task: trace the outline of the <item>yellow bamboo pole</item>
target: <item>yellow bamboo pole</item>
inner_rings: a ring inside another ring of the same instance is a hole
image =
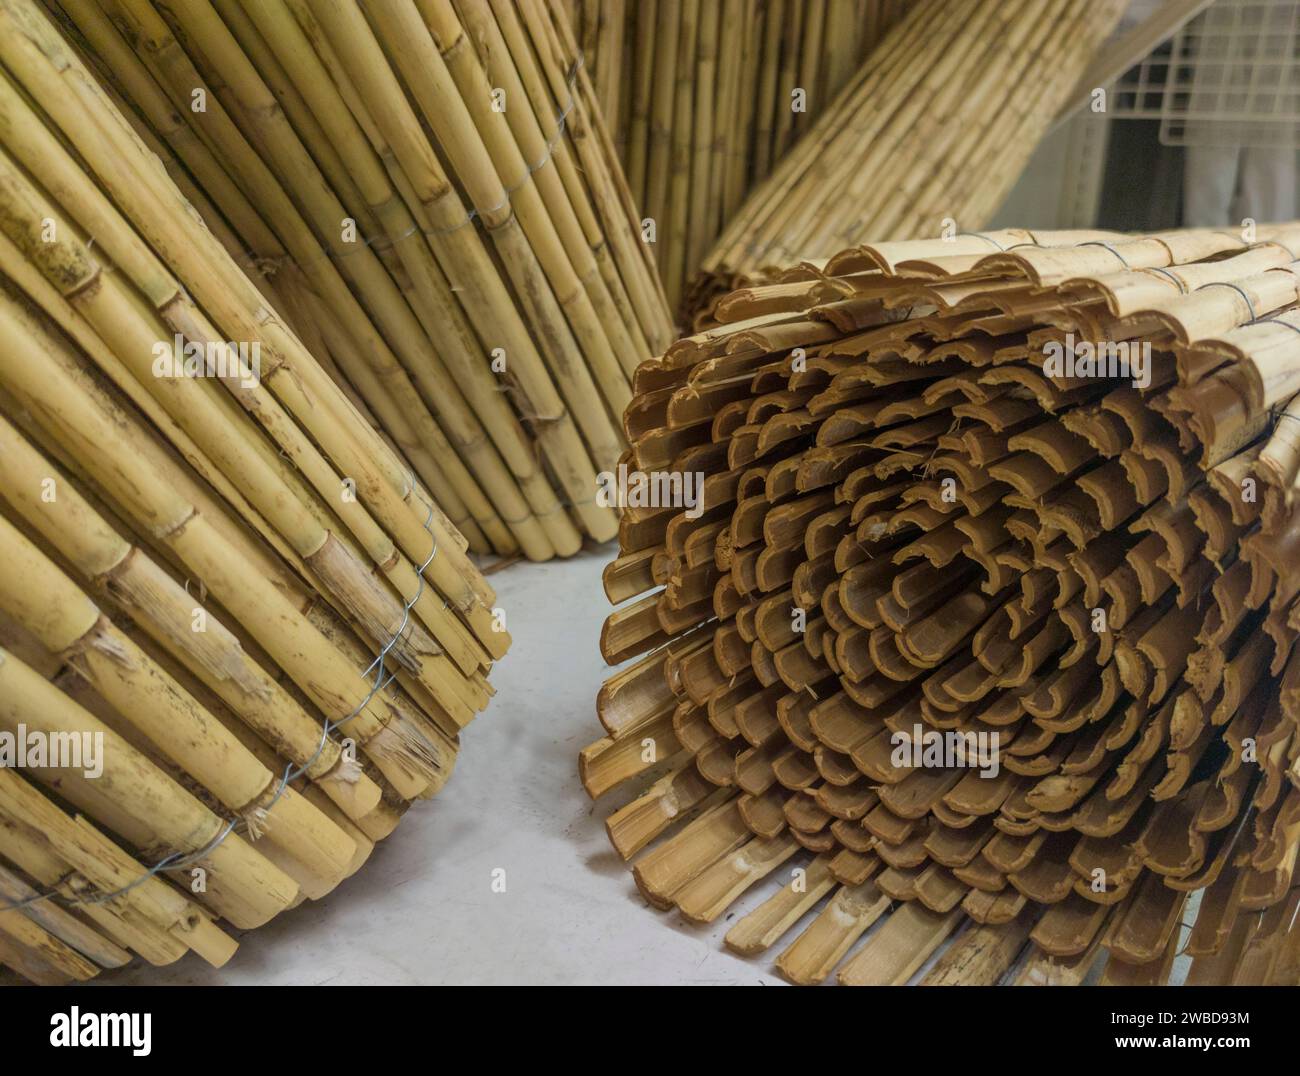
[[[111,819],[113,828],[136,847],[159,847],[200,853],[220,837],[227,824],[165,775],[125,741],[8,651],[0,651],[0,724],[12,734],[22,734],[21,725],[46,735],[82,738],[84,733],[102,740],[103,781],[69,767],[37,767],[29,770],[36,779],[58,788],[61,795],[84,810]],[[290,905],[298,893],[298,886],[285,874],[261,857],[242,837],[232,834],[197,861],[207,867],[211,879],[207,896],[212,907],[238,927],[256,927]]]

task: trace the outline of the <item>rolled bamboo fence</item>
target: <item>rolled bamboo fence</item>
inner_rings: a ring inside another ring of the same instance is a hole
[[[685,286],[747,195],[822,114],[888,30],[917,0],[569,0],[575,29],[626,172],[634,202],[655,224],[654,252],[671,306],[678,309]]]
[[[189,206],[162,166],[44,12],[28,0],[0,0],[0,460],[0,963],[39,983],[83,980],[133,957],[165,965],[191,950],[219,965],[236,946],[219,921],[247,930],[307,898],[319,898],[357,870],[414,799],[435,795],[452,773],[460,731],[489,701],[488,670],[510,644],[492,591],[425,485],[434,445],[389,440],[370,423],[283,320],[262,285],[253,283]]]
[[[284,0],[198,0],[173,5],[139,0],[79,0],[51,6],[65,33],[230,255],[249,271],[360,409],[390,437],[476,552],[521,553],[534,561],[574,553],[585,536],[604,541],[616,533],[616,513],[595,501],[596,474],[612,465],[622,448],[617,422],[636,362],[666,347],[672,323],[561,0]]]
[[[793,982],[907,983],[948,943],[922,981],[984,983],[1166,982],[1177,955],[1191,956],[1188,983],[1299,983],[1300,634],[1300,222],[1237,233],[998,232],[860,246],[719,300],[714,323],[638,369],[628,412],[629,466],[701,475],[702,501],[628,510],[604,587],[615,604],[600,641],[606,661],[625,664],[601,689],[596,708],[607,735],[581,753],[581,778],[593,797],[619,786],[625,800],[606,825],[647,901],[704,924],[734,914],[725,944],[746,955],[782,944],[775,966]]]
[[[811,130],[781,160],[733,216],[705,259],[700,274],[687,288],[683,311],[692,315],[717,294],[752,280],[765,266],[786,266],[803,258],[822,258],[882,234],[905,240],[981,229],[998,209],[1059,110],[1071,98],[1090,60],[1118,21],[1125,0],[916,0],[854,72],[831,106],[818,113]]]

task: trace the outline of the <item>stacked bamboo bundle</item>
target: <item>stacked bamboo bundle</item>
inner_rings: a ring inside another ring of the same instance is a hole
[[[401,458],[359,412],[206,227],[52,23],[26,0],[0,1],[0,479],[0,963],[37,982],[82,980],[137,955],[161,965],[192,951],[219,965],[236,947],[217,921],[251,929],[304,899],[320,897],[357,870],[414,799],[434,795],[451,775],[461,730],[489,701],[488,669],[510,643],[491,589],[466,554],[466,544]]]
[[[623,161],[634,202],[655,224],[654,252],[674,310],[704,257],[750,191],[827,109],[857,68],[915,0],[639,0],[570,0],[577,37],[593,71],[598,96]]]
[[[857,69],[834,102],[730,220],[687,292],[685,310],[694,313],[720,292],[753,280],[767,265],[785,266],[803,258],[820,258],[882,234],[904,239],[953,234],[983,227],[1000,206],[1059,110],[1072,96],[1090,60],[1116,24],[1126,4],[1118,0],[917,0]]]
[[[136,0],[78,0],[55,9],[65,31],[232,257],[265,278],[265,290],[362,411],[387,432],[476,552],[520,553],[536,561],[577,551],[584,536],[605,541],[616,531],[616,513],[594,500],[595,475],[610,466],[623,448],[617,425],[636,361],[667,346],[668,311],[560,0],[287,0],[198,0],[175,5]]]
[[[765,893],[725,936],[738,953],[763,952],[815,912],[775,961],[793,982],[904,983],[949,941],[925,982],[1077,983],[1101,962],[1106,983],[1164,983],[1178,951],[1192,955],[1189,983],[1300,982],[1300,880],[1294,875],[1300,840],[1300,394],[1300,222],[1250,236],[1198,230],[1148,236],[1012,231],[861,246],[720,300],[713,325],[639,368],[628,413],[629,466],[705,475],[695,507],[629,510],[604,583],[615,610],[601,633],[606,661],[626,664],[602,686],[596,708],[608,735],[581,753],[582,780],[593,797],[624,784],[630,801],[609,816],[606,828],[650,903],[711,923],[753,888]]]

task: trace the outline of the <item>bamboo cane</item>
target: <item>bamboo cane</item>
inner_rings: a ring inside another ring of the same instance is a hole
[[[220,930],[199,906],[153,875],[128,890],[123,887],[143,876],[141,866],[84,820],[68,816],[12,770],[0,771],[0,811],[10,823],[0,837],[5,855],[46,886],[58,882],[61,890],[73,899],[97,892],[116,894],[107,900],[75,906],[101,929],[160,964],[173,962],[190,948],[214,964],[224,963],[234,953],[235,943]]]
[[[303,492],[290,492],[266,471],[279,462],[267,455],[264,462],[255,459],[255,441],[236,446],[227,434],[232,419],[219,415],[221,401],[202,380],[151,378],[150,345],[166,333],[138,317],[114,315],[107,309],[114,298],[125,308],[128,300],[110,273],[103,287],[78,293],[74,283],[70,294],[86,311],[89,323],[101,328],[118,353],[136,357],[132,375],[149,389],[231,479],[244,481],[271,520],[281,520],[278,530],[335,589],[344,605],[355,610],[376,640],[386,639],[399,618],[399,603],[369,584],[368,575],[334,544],[334,536],[325,533],[329,517],[316,524],[289,521],[282,513],[285,506],[303,499]],[[341,479],[314,452],[295,425],[268,400],[246,402],[275,433],[283,449],[293,455],[320,492],[329,496],[342,487]],[[353,500],[343,499],[338,510],[354,534],[366,544],[376,563],[385,566],[400,591],[413,595],[419,587],[413,569],[398,556],[391,542]],[[466,673],[486,661],[456,619],[426,601],[414,607]],[[34,248],[43,266],[50,258],[79,263],[91,274],[103,270],[66,239]],[[201,322],[186,333],[187,338],[213,343],[215,333]],[[446,671],[430,669],[426,677],[436,695],[442,694]],[[32,204],[13,188],[13,205]],[[258,395],[257,387],[240,385],[236,393]],[[433,650],[432,643],[416,639],[414,649]],[[346,583],[339,575],[357,578],[359,585]],[[259,476],[265,475],[263,493],[257,493]],[[447,661],[435,654],[425,660],[435,663]],[[293,480],[282,466],[281,482]]]
[[[375,509],[386,526],[394,530],[412,560],[420,563],[429,555],[429,535],[421,525],[424,505],[405,470],[369,427],[358,427],[345,419],[350,412],[338,390],[322,377],[296,340],[275,317],[267,318],[265,304],[245,275],[216,247],[205,229],[189,215],[155,160],[141,154],[129,127],[110,110],[106,126],[95,130],[86,125],[85,116],[104,109],[104,96],[60,39],[42,24],[30,25],[31,11],[18,6],[10,12],[62,65],[54,68],[34,47],[25,48],[11,60],[23,70],[35,92],[66,122],[65,131],[77,140],[79,150],[97,165],[97,176],[123,203],[132,206],[131,222],[184,268],[184,279],[208,309],[219,310],[228,338],[259,342],[273,351],[267,381],[295,414],[344,466],[362,497],[375,499]],[[446,557],[431,561],[435,582],[469,615],[474,604],[465,587],[477,577],[452,536],[434,516],[434,540]],[[490,589],[480,582],[472,590],[484,604],[491,601]],[[389,498],[393,492],[407,503],[403,509],[394,508]],[[70,93],[84,104],[79,108],[66,108]],[[159,202],[175,207],[176,213],[157,213]],[[14,42],[19,48],[34,39]]]
[[[307,774],[354,819],[363,819],[379,803],[380,789],[364,774],[347,765],[337,744],[332,742],[313,760],[321,735],[321,726],[245,653],[237,637],[215,618],[207,618],[204,633],[190,630],[196,603],[144,550],[131,546],[69,485],[53,503],[40,501],[41,478],[52,472],[50,466],[8,423],[0,421],[1,468],[5,478],[5,501],[79,571],[81,578],[120,604],[162,646],[203,681],[283,755],[298,765],[308,765]]]
[[[626,371],[666,341],[667,317],[649,262],[631,246],[630,203],[612,207],[607,193],[613,154],[585,155],[583,177],[566,160],[587,125],[588,100],[550,99],[537,63],[558,63],[544,21],[558,16],[539,8],[528,25],[485,4],[402,4],[368,12],[349,4],[242,5],[232,0],[172,11],[129,0],[69,6],[64,15],[100,72],[135,110],[132,120],[170,148],[233,227],[224,237],[265,266],[291,257],[317,292],[338,310],[355,347],[338,346],[337,366],[413,460],[429,445],[448,447],[420,470],[440,498],[471,511],[475,530],[506,552],[516,538],[533,560],[576,550],[580,530],[601,540],[613,534],[614,517],[591,496],[595,469],[613,465],[621,439],[611,419],[627,399]],[[513,109],[491,112],[491,95],[480,93],[486,72],[500,79]],[[394,77],[403,72],[435,139],[431,145]],[[460,203],[434,153],[435,143],[471,199],[472,212]],[[176,106],[195,88],[213,104],[198,112]],[[355,243],[333,238],[348,220],[364,230]],[[486,23],[505,47],[487,51],[478,32]],[[478,486],[514,535],[502,534]],[[466,103],[449,111],[440,103],[447,92]],[[486,241],[502,254],[494,265]]]
[[[271,171],[250,148],[215,96],[202,133],[212,140],[224,167],[236,169],[236,176],[275,219],[291,253],[329,300],[348,312],[349,330],[357,334],[381,378],[395,387],[394,396],[423,437],[447,451],[449,475],[481,527],[493,541],[509,543],[501,523],[468,473],[458,466],[449,442],[421,409],[395,352],[411,362],[419,346],[420,329],[386,273],[380,271],[368,246],[355,252],[355,257],[340,260],[338,273]],[[195,86],[207,93],[200,74],[172,38],[165,24],[147,5],[127,4],[114,7],[141,55],[158,58],[154,75],[177,94],[188,94]],[[316,182],[304,150],[282,130],[266,142],[280,151],[295,190],[303,192],[306,213],[319,229],[337,229],[347,215],[322,183]],[[371,323],[345,284],[343,273],[366,296],[380,327],[366,332]],[[479,430],[470,429],[457,433],[461,452],[487,446]],[[501,478],[499,461],[482,461],[484,483],[493,489]],[[469,414],[464,407],[447,409],[442,416],[449,422]],[[505,510],[519,505],[503,490]],[[455,391],[445,379],[440,383],[444,391]],[[269,115],[264,111],[254,111],[253,117]],[[385,341],[393,340],[391,352]]]
[[[165,542],[207,585],[271,654],[294,670],[295,681],[315,701],[340,717],[369,695],[364,679],[335,658],[324,666],[307,658],[297,633],[312,634],[304,616],[266,579],[241,580],[222,557],[220,529],[180,494],[179,484],[163,489],[147,476],[169,472],[161,456],[147,462],[139,458],[146,439],[76,385],[67,372],[34,363],[36,354],[63,359],[70,369],[74,360],[61,354],[59,344],[12,303],[0,305],[0,315],[13,340],[23,340],[27,350],[11,357],[0,374],[6,387],[47,414],[76,413],[78,430],[95,430],[99,445],[131,446],[138,461],[132,468],[112,470],[80,444],[74,454],[82,466],[133,514],[135,525]],[[446,767],[446,751],[416,734],[410,751],[399,749],[391,756],[380,750],[376,763],[385,769],[385,775],[408,796],[419,794]],[[383,737],[388,718],[380,716],[371,703],[356,717],[356,729],[363,738]],[[281,634],[270,626],[277,622],[295,625],[289,633]],[[54,435],[65,417],[42,424]],[[132,469],[138,472],[133,482],[125,479]],[[325,672],[331,665],[339,671],[336,677]],[[210,576],[198,567],[202,563]]]
[[[424,380],[425,397],[449,401],[443,406],[452,413],[468,409],[458,401],[462,383],[470,393],[473,413],[496,415],[494,425],[511,432],[503,439],[503,450],[512,451],[511,464],[531,493],[529,498],[537,504],[541,526],[555,530],[551,537],[567,551],[575,549],[579,536],[559,512],[557,504],[523,439],[523,434],[482,364],[475,359],[472,333],[460,315],[449,288],[423,243],[398,241],[414,225],[385,178],[377,160],[366,159],[367,148],[359,131],[345,133],[353,152],[352,159],[361,159],[372,188],[364,194],[364,203],[382,207],[386,220],[386,231],[420,291],[413,308],[426,319],[426,332],[442,337],[448,322],[458,327],[450,357],[456,361],[460,376],[453,382],[444,374],[438,381]],[[257,111],[257,99],[267,99],[268,90],[259,86],[239,46],[258,56],[257,42],[240,19],[240,8],[233,4],[223,4],[223,17],[241,39],[237,45],[212,9],[196,8],[186,12],[182,23],[207,44],[203,53],[217,58],[211,65],[223,69],[222,59],[243,67],[251,101],[244,101],[244,111]],[[340,110],[316,104],[298,124],[308,128],[315,115],[336,116]],[[321,89],[329,84],[313,74],[298,82]],[[322,146],[323,156],[332,148],[323,133],[308,144]],[[300,48],[293,54],[300,60],[315,60],[309,50]],[[511,518],[524,508],[514,504]],[[282,23],[293,22],[282,10]],[[294,87],[285,80],[287,90]]]
[[[0,518],[0,528],[7,554],[0,582],[0,605],[49,650],[70,663],[110,706],[123,715],[169,759],[202,782],[228,809],[251,820],[253,829],[266,832],[269,839],[307,867],[309,877],[327,884],[310,895],[320,896],[338,882],[357,849],[351,839],[289,788],[279,789],[279,775],[268,770],[123,633],[113,625],[83,593],[9,523]]]
[[[42,781],[57,780],[61,794],[84,809],[110,816],[119,832],[138,847],[161,846],[201,852],[221,832],[222,822],[150,764],[119,737],[10,653],[0,653],[0,678],[5,686],[5,701],[0,707],[0,721],[9,732],[16,732],[20,722],[33,730],[102,736],[106,781],[100,786],[70,770],[32,769],[33,776]],[[295,883],[260,857],[240,838],[234,835],[198,862],[208,865],[213,879],[211,904],[234,924],[245,928],[258,925],[289,905],[299,890]]]

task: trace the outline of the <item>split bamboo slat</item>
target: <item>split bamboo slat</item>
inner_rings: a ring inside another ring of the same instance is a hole
[[[678,309],[684,288],[746,196],[825,111],[862,62],[915,0],[636,0],[570,0],[576,35],[593,73],[597,94],[621,157],[635,204],[657,225],[653,248],[671,306]]]
[[[617,513],[595,499],[596,475],[613,464],[623,446],[617,419],[630,394],[630,370],[670,342],[667,306],[561,0],[282,0],[187,0],[182,4],[141,0],[47,0],[54,19],[232,258],[247,269],[362,412],[390,437],[475,552],[519,553],[534,561],[575,553],[585,537],[607,541],[617,530]]]
[[[219,965],[236,949],[222,924],[248,930],[306,899],[322,897],[359,868],[413,800],[434,795],[451,775],[462,728],[490,701],[489,670],[510,644],[493,592],[412,466],[361,413],[209,231],[46,13],[28,0],[0,1],[0,438],[0,964],[40,984],[84,980],[133,958],[166,965],[191,950]]]
[[[1240,234],[1203,230],[1148,235],[1014,230],[860,246],[720,299],[708,327],[636,371],[628,467],[651,467],[702,474],[703,499],[691,509],[643,506],[628,511],[604,586],[616,608],[601,633],[606,661],[626,664],[602,686],[596,705],[606,736],[581,752],[580,775],[593,797],[619,785],[625,804],[607,818],[608,834],[649,902],[706,923],[733,909],[726,945],[748,955],[784,943],[775,965],[793,982],[906,983],[946,944],[924,982],[1049,983],[1167,981],[1175,955],[1191,955],[1188,983],[1300,983],[1300,647],[1300,222]],[[791,927],[817,909],[809,927],[790,941]]]
[[[819,112],[810,132],[789,151],[734,215],[687,289],[683,310],[689,315],[708,305],[709,298],[745,283],[766,266],[787,266],[802,259],[821,258],[881,235],[907,240],[983,228],[1013,187],[1034,150],[1125,9],[1125,0],[916,0],[851,76],[831,106]]]

